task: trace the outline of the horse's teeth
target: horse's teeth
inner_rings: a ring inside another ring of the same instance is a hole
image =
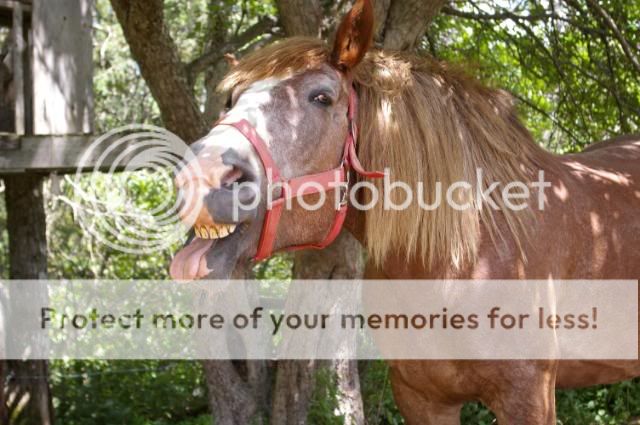
[[[226,237],[235,231],[237,225],[215,225],[211,226],[204,226],[194,227],[194,231],[197,237],[203,239],[220,239]]]

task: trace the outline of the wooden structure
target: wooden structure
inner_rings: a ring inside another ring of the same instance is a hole
[[[73,171],[90,139],[93,129],[92,57],[92,0],[0,0],[0,26],[10,29],[9,48],[4,60],[4,67],[10,69],[11,81],[0,94],[0,107],[4,108],[5,123],[0,122],[0,174],[30,172]]]
[[[7,214],[7,231],[9,239],[9,279],[41,279],[47,276],[46,216],[44,208],[43,173],[76,171],[78,161],[91,141],[93,129],[92,58],[92,0],[0,0],[0,103],[0,174],[5,186],[4,196]],[[45,361],[0,361],[0,380],[6,384],[0,390],[0,424],[4,425],[15,419],[18,423],[49,424],[53,423],[53,406],[48,380],[48,367]]]

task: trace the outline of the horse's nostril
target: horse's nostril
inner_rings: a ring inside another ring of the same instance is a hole
[[[234,166],[231,170],[224,175],[221,182],[223,187],[229,188],[235,183],[242,183],[244,175],[242,170]]]
[[[233,149],[228,149],[222,156],[222,160],[225,165],[233,167],[227,172],[226,172],[222,180],[222,184],[228,187],[235,184],[248,183],[258,183],[259,179],[257,175],[254,167],[249,160],[241,156]]]

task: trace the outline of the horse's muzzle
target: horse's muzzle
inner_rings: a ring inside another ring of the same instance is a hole
[[[217,239],[226,237],[234,231],[237,225],[254,219],[257,213],[257,208],[248,208],[259,195],[260,179],[248,160],[244,160],[232,148],[228,148],[221,154],[217,154],[213,148],[199,149],[197,156],[182,168],[175,178],[175,184],[178,191],[179,209],[178,213],[182,221],[188,225],[193,226],[196,236],[203,239]]]

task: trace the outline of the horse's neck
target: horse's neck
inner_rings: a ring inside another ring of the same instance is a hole
[[[450,258],[442,258],[427,266],[420,258],[409,258],[404,252],[393,252],[380,264],[367,264],[367,278],[410,279],[420,278],[427,279],[521,279],[527,277],[527,261],[523,259],[520,251],[504,222],[504,216],[498,213],[494,216],[503,231],[503,237],[497,241],[491,239],[484,223],[480,222],[481,240],[478,248],[479,258],[473,263],[468,263],[456,268]],[[545,181],[553,185],[545,189],[545,197],[556,196],[553,192],[567,185],[574,187],[578,183],[561,157],[546,153],[533,174],[530,183],[538,179],[538,171],[543,171]],[[366,236],[365,229],[366,213],[350,206],[345,223],[345,228],[361,243],[366,247]],[[589,201],[588,194],[574,193],[571,202],[581,205]],[[530,238],[535,239],[537,229],[533,223]],[[537,205],[537,193],[531,192],[531,201]],[[542,275],[534,278],[543,278],[547,277]]]

